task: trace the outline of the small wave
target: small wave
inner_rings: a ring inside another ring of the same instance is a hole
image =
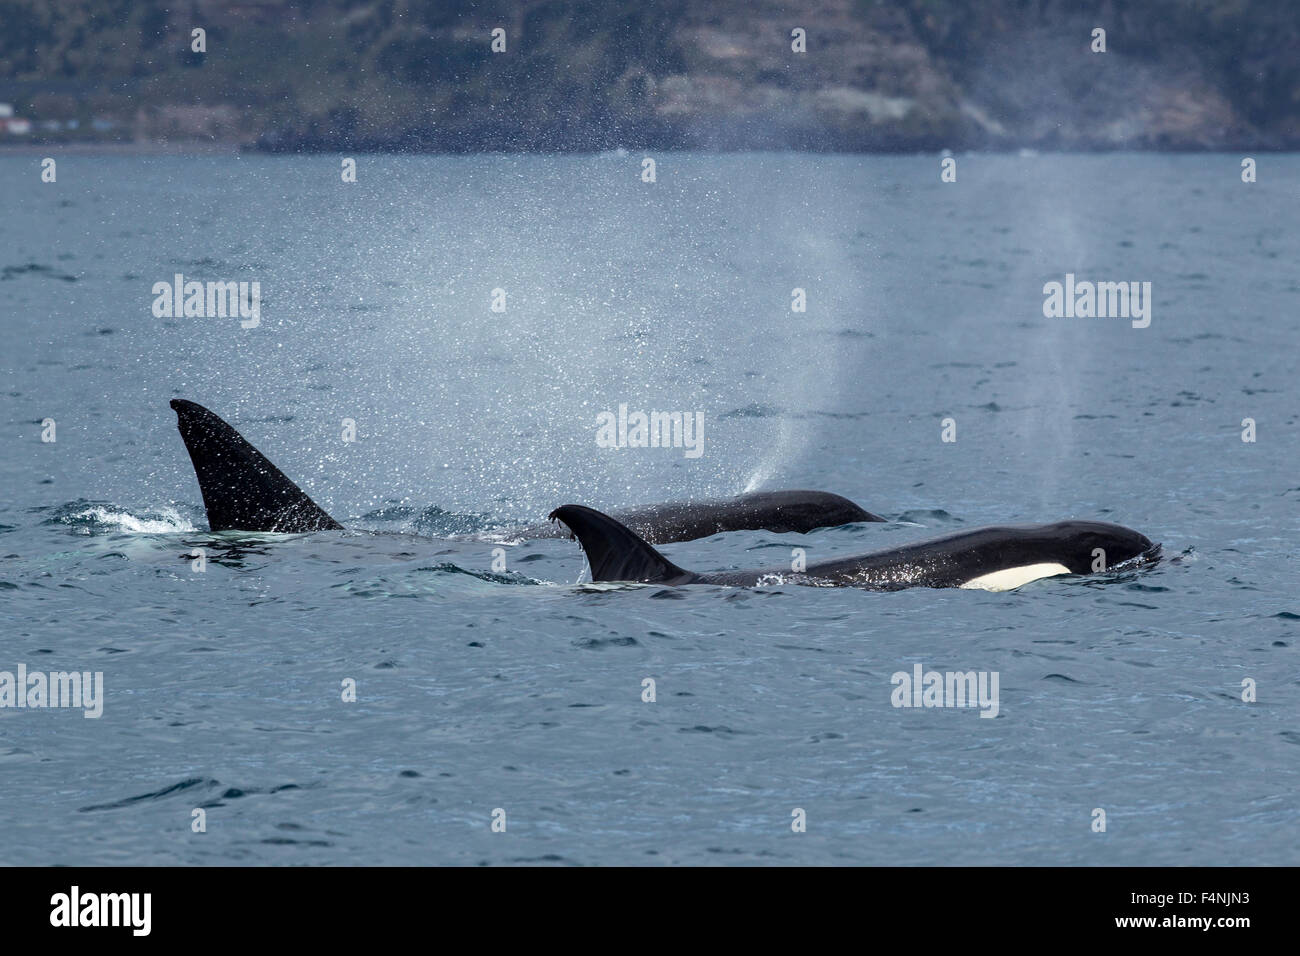
[[[175,794],[199,788],[205,790],[209,790],[220,785],[218,781],[212,778],[194,777],[185,779],[155,791],[128,797],[106,803],[89,805],[81,807],[78,812],[85,813],[127,808],[140,804],[164,799]]]
[[[378,524],[420,535],[435,537],[450,537],[460,535],[469,535],[499,528],[499,524],[483,514],[449,512],[436,506],[431,506],[421,510],[405,506],[387,506],[370,512],[362,516],[362,521]]]
[[[127,533],[151,534],[190,532],[197,530],[194,524],[186,519],[173,509],[164,509],[155,513],[140,515],[135,515],[128,512],[117,512],[104,508],[95,508],[83,513],[83,517],[88,517],[96,524]]]
[[[168,507],[153,510],[134,512],[118,508],[108,503],[83,501],[67,503],[54,511],[53,515],[42,523],[49,525],[64,525],[88,535],[108,533],[161,534],[192,532],[198,530],[194,523],[174,508]]]
[[[730,410],[718,417],[722,419],[745,418],[767,418],[780,416],[783,412],[782,408],[762,403],[751,403],[742,407]]]
[[[652,585],[634,582],[597,582],[586,581],[573,584],[574,589],[580,592],[600,593],[616,591],[641,590],[653,587]]]
[[[910,523],[924,526],[933,525],[951,525],[963,523],[961,519],[942,509],[912,509],[901,513],[894,520],[900,523]]]
[[[42,276],[67,282],[74,282],[78,281],[76,276],[60,272],[49,266],[33,262],[29,262],[21,265],[7,265],[0,269],[0,281],[11,280],[19,276],[30,275]]]
[[[445,562],[434,566],[417,568],[417,571],[464,575],[488,582],[493,583],[512,585],[541,585],[541,581],[515,573],[501,573],[465,568],[450,562]]]

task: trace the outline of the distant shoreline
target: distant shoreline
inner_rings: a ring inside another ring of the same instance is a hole
[[[145,142],[107,142],[73,141],[60,143],[52,142],[0,142],[0,155],[49,155],[53,152],[65,155],[105,154],[130,156],[151,155],[226,155],[239,153],[244,150],[241,144],[233,142],[215,144],[203,141]]]
[[[0,156],[95,155],[140,156],[220,156],[243,155],[282,156],[471,156],[482,155],[525,156],[608,155],[622,151],[628,154],[673,154],[684,153],[730,155],[752,153],[780,154],[887,156],[937,156],[941,154],[1031,156],[1124,154],[1211,155],[1289,154],[1300,153],[1300,147],[1294,145],[1188,146],[1154,148],[1146,147],[1053,147],[971,146],[944,148],[918,146],[870,149],[814,149],[785,146],[719,148],[699,146],[637,146],[579,149],[504,149],[458,150],[419,148],[364,148],[330,147],[292,149],[269,149],[246,143],[212,143],[201,141],[106,143],[76,142],[64,143],[0,142]]]

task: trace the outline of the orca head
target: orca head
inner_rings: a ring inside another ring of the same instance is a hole
[[[1087,521],[1065,521],[1043,527],[1043,534],[1055,541],[1059,551],[1057,559],[1075,574],[1090,574],[1111,569],[1139,558],[1155,559],[1159,553],[1159,546],[1144,535],[1127,527],[1105,522]]]

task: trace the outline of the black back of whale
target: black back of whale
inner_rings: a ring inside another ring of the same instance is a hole
[[[194,466],[212,531],[304,532],[342,529],[341,525],[224,420],[199,404],[177,398],[170,403],[178,416],[178,427]],[[730,530],[762,529],[777,532],[803,532],[847,523],[884,520],[840,496],[824,492],[794,490],[755,493],[732,499],[660,504],[619,512],[619,517],[656,544],[682,541]],[[554,524],[545,524],[521,530],[518,537],[557,537],[563,535]]]
[[[776,533],[806,533],[819,528],[862,522],[882,522],[886,519],[866,511],[847,498],[828,492],[805,490],[779,490],[752,493],[728,499],[709,499],[658,504],[613,512],[617,520],[647,542],[657,544],[691,540],[734,530],[764,530]],[[563,537],[568,534],[552,522],[527,528],[520,536],[534,538]]]
[[[324,530],[341,530],[342,526],[225,421],[204,407],[190,401],[175,399],[169,404],[177,412],[179,431],[190,455],[204,502],[210,528],[214,532],[232,530],[279,532],[306,532]]]
[[[877,590],[894,590],[917,586],[956,587],[989,573],[1036,564],[1060,564],[1075,574],[1092,573],[1098,548],[1103,552],[1104,567],[1113,567],[1138,557],[1156,557],[1159,547],[1136,531],[1114,524],[1091,521],[1064,521],[1051,524],[987,527],[956,533],[866,554],[814,563],[798,574],[785,568],[700,574],[678,567],[614,518],[581,505],[564,505],[549,516],[564,523],[581,543],[590,565],[593,581],[622,581],[676,585],[702,583],[751,586],[768,577],[796,583],[848,585]]]

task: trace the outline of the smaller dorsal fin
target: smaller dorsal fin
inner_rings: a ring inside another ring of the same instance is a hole
[[[588,507],[570,504],[556,509],[549,515],[550,519],[562,521],[579,541],[586,555],[594,581],[622,581],[652,583],[685,584],[695,579],[695,574],[674,565],[628,528],[609,516]]]

